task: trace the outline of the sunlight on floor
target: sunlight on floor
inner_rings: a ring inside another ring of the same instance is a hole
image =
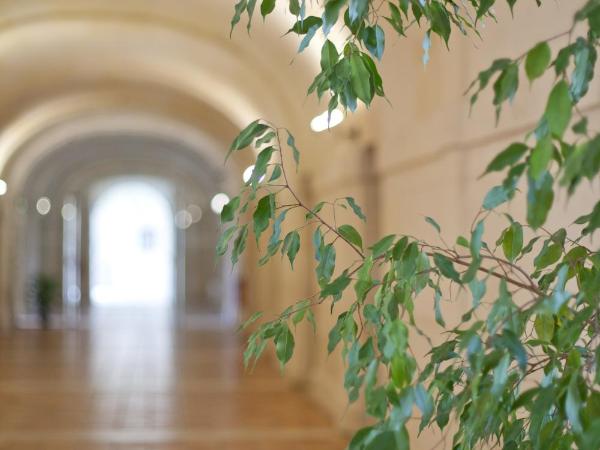
[[[211,449],[250,450],[255,449],[340,450],[345,447],[333,422],[302,393],[292,390],[276,369],[266,364],[259,365],[253,374],[245,374],[241,366],[241,350],[238,337],[231,331],[177,330],[165,308],[95,306],[87,330],[16,331],[13,335],[0,337],[0,449],[13,450],[180,449]]]

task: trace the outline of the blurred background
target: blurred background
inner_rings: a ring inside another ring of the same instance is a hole
[[[290,35],[282,38],[292,22],[282,3],[265,27],[257,18],[249,36],[243,24],[229,37],[233,0],[19,0],[0,3],[0,449],[312,449],[343,449],[347,431],[365,422],[359,408],[347,408],[342,366],[335,356],[326,357],[327,327],[333,322],[327,307],[316,312],[319,331],[315,338],[307,326],[297,329],[297,354],[283,377],[268,355],[252,375],[241,369],[242,338],[234,332],[239,319],[258,309],[274,313],[315,291],[311,251],[301,251],[294,272],[277,259],[262,269],[255,266],[259,250],[251,245],[247,256],[236,269],[213,251],[220,231],[218,212],[242,185],[255,156],[248,150],[224,164],[225,151],[241,128],[260,117],[292,130],[302,154],[301,170],[292,182],[308,203],[353,195],[370,218],[360,229],[370,243],[390,232],[436,238],[423,217],[434,216],[450,241],[467,232],[493,177],[477,179],[494,154],[533,128],[543,110],[551,79],[521,88],[512,108],[505,109],[497,127],[490,98],[484,95],[470,115],[464,91],[474,77],[498,57],[519,55],[541,40],[569,28],[573,13],[583,1],[545,2],[541,9],[532,2],[519,2],[513,19],[504,4],[497,12],[500,24],[486,22],[482,38],[453,36],[449,53],[442,42],[434,41],[428,66],[422,66],[421,33],[399,40],[390,36],[381,70],[390,104],[382,101],[349,117],[338,114],[334,128],[326,130],[325,104],[304,95],[319,67],[319,43],[297,56],[298,39]],[[590,197],[582,194],[568,205],[562,200],[551,225],[562,225],[591,207]],[[597,125],[600,92],[596,84],[581,105]],[[430,305],[419,306],[416,314],[436,332]],[[422,434],[415,448],[431,448],[441,437]],[[524,207],[518,200],[510,208],[515,217],[523,217]],[[352,262],[352,255],[341,253],[338,261]],[[448,318],[461,313],[448,308]]]

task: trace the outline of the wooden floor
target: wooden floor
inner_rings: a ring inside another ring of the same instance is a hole
[[[301,450],[341,450],[346,446],[331,421],[303,395],[288,388],[278,371],[263,365],[250,375],[246,375],[240,365],[240,345],[233,334],[214,331],[174,331],[170,321],[161,315],[131,311],[126,313],[109,310],[96,314],[87,327],[78,330],[18,331],[0,338],[0,449],[13,450],[183,449],[262,450],[278,449]]]

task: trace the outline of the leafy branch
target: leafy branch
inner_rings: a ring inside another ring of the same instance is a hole
[[[559,327],[598,327],[597,302],[582,308],[579,297],[566,292],[566,279],[573,277],[581,284],[590,268],[585,263],[596,254],[567,239],[564,229],[547,238],[535,259],[536,274],[531,275],[515,261],[531,252],[540,236],[533,237],[531,245],[523,246],[523,227],[512,219],[496,243],[501,246],[504,256],[498,256],[483,239],[483,219],[473,228],[470,239],[460,238],[454,248],[441,247],[407,236],[388,235],[364,250],[360,233],[350,225],[333,226],[322,213],[323,207],[350,209],[361,221],[365,216],[355,201],[348,198],[343,208],[335,202],[321,202],[315,208],[307,206],[288,179],[282,133],[287,134],[287,149],[297,162],[300,156],[293,137],[287,130],[257,120],[240,134],[245,140],[233,143],[232,152],[257,142],[264,146],[257,158],[266,151],[273,159],[263,170],[259,164],[239,197],[232,200],[221,213],[223,222],[236,221],[234,228],[241,230],[233,246],[232,258],[237,261],[239,248],[244,248],[248,225],[242,222],[252,202],[256,204],[252,217],[257,243],[270,223],[272,231],[262,265],[278,252],[287,256],[292,267],[301,244],[298,230],[308,224],[314,226],[313,241],[319,290],[315,294],[288,307],[273,320],[262,324],[250,335],[244,359],[248,366],[259,357],[270,340],[274,343],[278,359],[283,366],[291,358],[295,344],[292,329],[305,319],[315,326],[313,307],[329,302],[331,311],[343,304],[336,324],[330,332],[328,349],[331,354],[340,343],[347,364],[346,383],[350,401],[357,400],[361,387],[367,401],[367,407],[380,422],[370,429],[373,436],[386,433],[387,428],[399,426],[394,414],[399,394],[409,395],[411,402],[423,402],[422,428],[435,423],[443,429],[444,420],[439,409],[446,403],[450,391],[440,390],[440,384],[448,374],[442,367],[448,364],[461,374],[452,384],[463,389],[458,397],[482,382],[470,378],[474,354],[490,366],[478,375],[493,385],[500,383],[513,393],[536,372],[549,367],[566,372],[568,357],[575,358],[558,336]],[[436,322],[446,329],[442,311],[442,293],[445,285],[454,284],[471,292],[474,304],[457,325],[447,330],[453,338],[432,349],[429,364],[417,374],[417,357],[410,351],[409,334],[411,330],[432,342],[435,336],[427,336],[413,315],[416,301],[432,292]],[[485,321],[473,319],[477,312],[488,307],[485,301],[487,276],[500,280],[498,295]],[[351,267],[336,269],[335,258],[338,241],[354,251],[359,258]],[[304,223],[293,228],[281,239],[284,222],[293,209],[302,211]],[[368,381],[374,366],[385,367],[391,379],[380,386]],[[578,348],[576,357],[587,360],[595,354],[596,344]],[[512,298],[524,291],[531,296],[528,302],[515,303]],[[566,322],[574,313],[587,318],[585,323],[574,320]],[[348,304],[344,300],[351,286],[356,297]],[[523,341],[519,338],[533,331],[538,338]],[[375,277],[375,266],[384,274],[380,280]],[[279,189],[275,194],[268,187],[272,181]],[[427,218],[439,233],[441,229],[433,219]],[[256,200],[261,189],[270,193]],[[254,315],[243,328],[255,322],[258,316]],[[430,407],[439,411],[437,417],[428,411]],[[400,420],[402,430],[410,415]],[[477,273],[485,274],[486,278],[477,280]],[[502,379],[512,373],[511,383]],[[493,266],[483,266],[484,261],[492,262]],[[594,366],[581,374],[595,371]],[[459,248],[468,248],[468,255]],[[577,342],[569,340],[568,347]],[[223,236],[234,236],[226,231]]]
[[[420,431],[437,427],[443,435],[438,445],[446,444],[446,436],[452,432],[452,449],[498,446],[508,449],[600,449],[600,253],[581,244],[600,227],[600,200],[589,214],[575,219],[580,234],[563,228],[550,232],[544,228],[558,188],[572,195],[584,180],[596,181],[600,172],[600,136],[591,133],[578,105],[588,92],[594,76],[600,32],[600,0],[588,0],[575,16],[571,28],[535,45],[519,57],[497,59],[469,86],[472,106],[490,85],[498,118],[503,106],[516,98],[522,69],[531,84],[551,71],[555,80],[537,127],[521,142],[513,142],[490,162],[484,173],[505,172],[504,181],[486,194],[480,212],[475,218],[468,237],[459,236],[453,246],[435,245],[411,236],[388,235],[367,247],[359,230],[349,222],[338,226],[338,218],[352,212],[355,221],[367,219],[353,197],[308,206],[290,183],[289,154],[298,168],[300,153],[291,132],[260,120],[250,123],[233,142],[230,153],[250,147],[258,150],[253,174],[240,193],[222,210],[221,221],[227,224],[216,249],[223,256],[230,246],[233,264],[239,260],[251,230],[264,253],[258,263],[263,266],[278,253],[287,257],[292,268],[301,248],[314,254],[314,268],[318,289],[314,295],[290,305],[273,320],[259,323],[262,313],[255,313],[242,327],[252,329],[243,358],[247,366],[256,361],[271,341],[282,367],[291,359],[295,345],[293,329],[305,320],[316,328],[314,307],[327,304],[338,317],[328,336],[328,353],[340,348],[345,367],[344,383],[350,403],[362,396],[372,423],[356,433],[349,445],[350,450],[408,449],[407,420],[420,420]],[[329,94],[329,112],[338,106],[354,111],[358,100],[369,105],[375,96],[385,96],[375,61],[384,55],[385,33],[379,22],[383,17],[400,37],[414,23],[424,28],[425,61],[433,33],[447,43],[453,28],[475,33],[482,18],[494,19],[495,0],[400,0],[396,1],[338,0],[316,2],[323,15],[307,17],[305,1],[288,0],[289,9],[296,20],[290,31],[301,36],[300,53],[321,29],[326,38],[321,51],[321,70],[308,90],[320,96]],[[526,186],[526,207],[524,224],[498,209],[516,196],[522,183]],[[415,306],[430,301],[440,332],[428,336],[429,320],[415,318]],[[459,320],[447,326],[444,308],[470,296],[471,304]],[[338,20],[350,34],[341,54],[327,36]],[[250,23],[257,1],[237,1],[232,26],[246,13]],[[508,223],[493,241],[484,226],[491,215]],[[336,263],[339,245],[348,246],[357,258],[349,267]],[[411,343],[421,337],[430,345],[428,355],[416,355]],[[263,0],[259,7],[264,18],[274,10],[275,0]],[[554,54],[549,44],[568,37],[568,43]],[[303,242],[299,230],[313,228],[311,244]],[[440,225],[430,217],[425,219],[442,236]],[[518,0],[506,0],[512,11]],[[572,125],[574,112],[582,117]],[[385,4],[390,15],[381,16]]]

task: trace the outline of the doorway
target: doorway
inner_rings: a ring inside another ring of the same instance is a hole
[[[168,186],[155,180],[145,179],[119,179],[108,182],[98,189],[90,211],[90,298],[92,305],[131,306],[165,306],[173,303],[175,299],[175,234],[174,213],[171,205]]]

